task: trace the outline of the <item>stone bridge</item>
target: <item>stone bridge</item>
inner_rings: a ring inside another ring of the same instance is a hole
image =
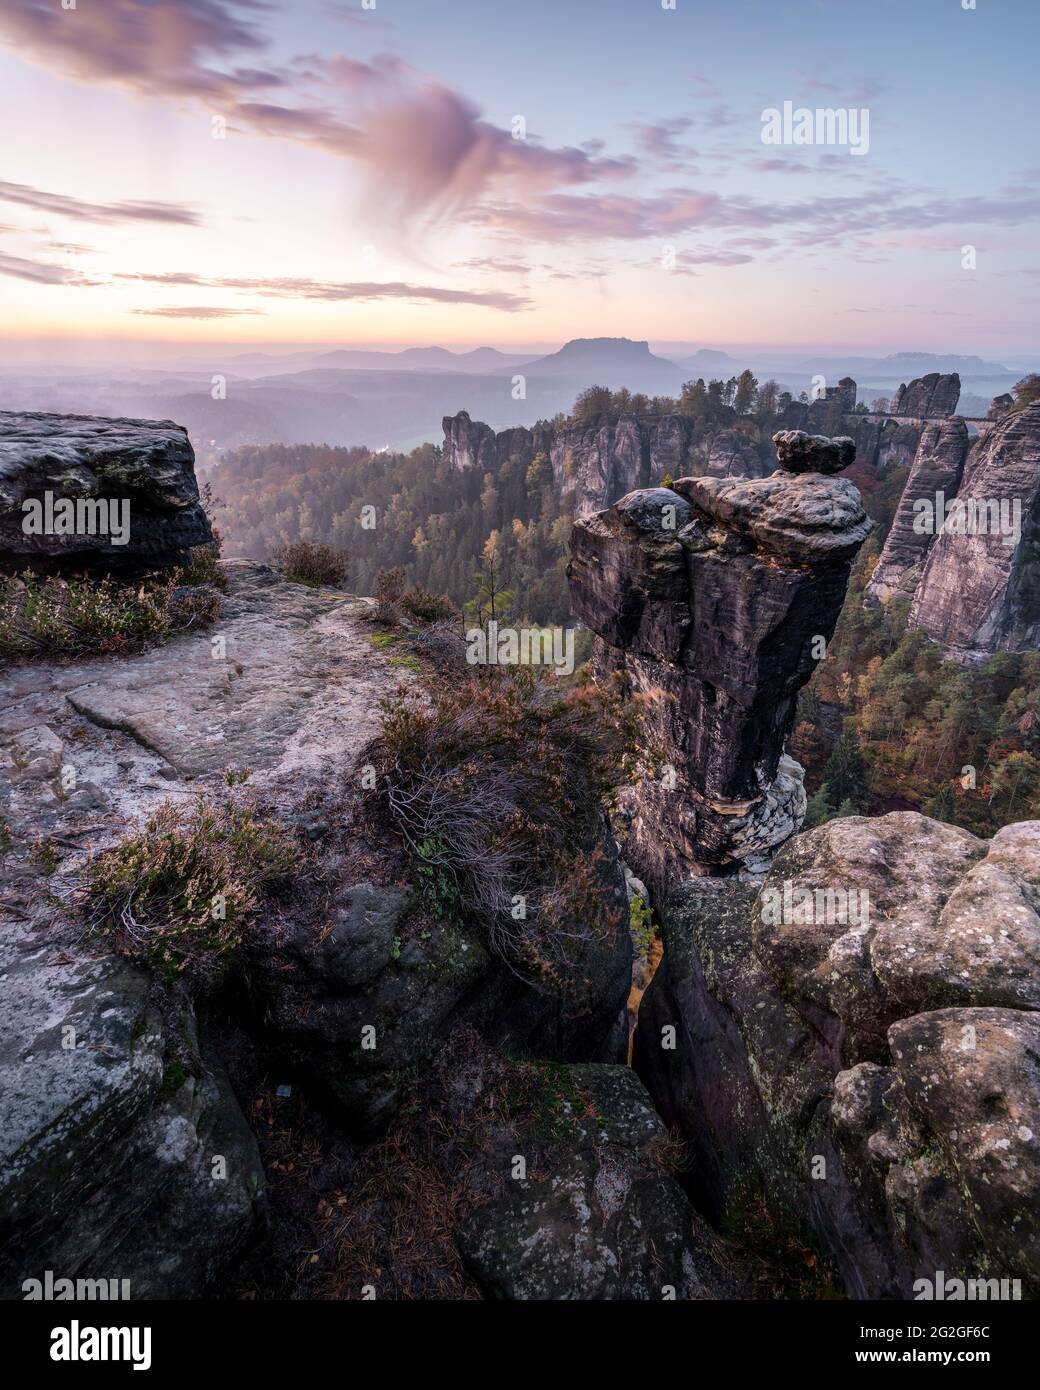
[[[914,416],[872,412],[854,415],[856,419],[882,423],[890,421],[903,425],[917,426],[932,421],[941,421],[958,418],[963,419],[969,428],[969,433],[984,434],[997,422],[987,417],[974,417],[953,415],[947,416]]]

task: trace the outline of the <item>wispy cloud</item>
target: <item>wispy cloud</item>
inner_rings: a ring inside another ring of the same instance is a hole
[[[246,64],[267,47],[266,38],[255,22],[268,7],[259,0],[177,0],[177,4],[154,4],[147,0],[104,0],[104,4],[84,3],[68,10],[50,0],[6,0],[0,12],[0,38],[15,51],[65,75],[88,81],[105,81],[146,94],[213,97],[261,85],[278,84],[281,76],[249,66],[220,71],[209,66],[235,55],[247,55]]]
[[[949,226],[960,229],[981,225],[1018,225],[1040,220],[1040,197],[977,196],[961,198],[935,197],[909,202],[899,187],[877,187],[849,196],[811,196],[794,200],[763,200],[744,195],[725,195],[708,190],[681,188],[642,198],[613,194],[599,196],[552,194],[522,204],[487,204],[477,209],[469,220],[486,228],[549,242],[672,237],[695,230],[766,229],[795,245],[853,245],[880,232]]]
[[[51,263],[4,254],[0,254],[0,274],[44,285],[87,286],[96,286],[107,282],[91,277],[77,270]]]
[[[95,203],[57,193],[49,192],[27,185],[0,180],[0,201],[27,207],[36,211],[99,224],[111,224],[142,221],[194,226],[201,225],[199,214],[190,207],[164,202],[124,201],[113,203]]]
[[[532,133],[521,139],[488,121],[468,98],[394,57],[382,56],[367,62],[341,55],[301,57],[296,68],[263,64],[268,41],[259,24],[267,7],[261,0],[180,0],[174,5],[141,0],[109,0],[64,11],[47,0],[5,0],[0,16],[0,40],[23,58],[84,82],[111,84],[146,97],[198,98],[225,115],[235,128],[268,137],[302,143],[355,162],[377,188],[388,221],[448,217],[492,191],[517,199],[556,187],[571,187],[632,174],[638,166],[631,158],[601,156],[582,147],[547,148]]]
[[[210,306],[164,306],[153,308],[139,308],[130,311],[136,315],[202,320],[207,319],[219,319],[244,315],[261,315],[265,311],[253,308],[234,308]]]
[[[400,299],[417,303],[430,302],[486,307],[508,312],[517,312],[530,307],[530,301],[520,296],[502,291],[477,292],[447,287],[415,285],[404,282],[337,282],[294,277],[256,278],[226,277],[204,277],[185,272],[171,272],[155,274],[120,273],[116,279],[175,286],[238,291],[268,297],[336,302]]]

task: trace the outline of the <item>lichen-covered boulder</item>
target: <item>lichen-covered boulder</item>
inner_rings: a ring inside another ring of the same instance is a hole
[[[0,412],[0,569],[75,570],[90,568],[118,571],[145,570],[186,564],[191,548],[213,541],[211,528],[200,501],[194,469],[194,452],[185,429],[171,422],[54,414]]]
[[[663,963],[642,1000],[634,1062],[666,1120],[685,1134],[692,1156],[691,1180],[706,1209],[722,1220],[750,1185],[770,1193],[772,1202],[812,1228],[853,1297],[910,1297],[918,1279],[1017,1279],[1034,1291],[1040,1286],[1040,1258],[1036,1214],[1040,1201],[1040,915],[1040,822],[1024,822],[1001,829],[989,842],[914,813],[836,820],[789,840],[758,883],[700,880],[677,888],[665,910]]]
[[[488,1295],[509,1300],[673,1300],[719,1296],[722,1276],[710,1251],[706,1229],[668,1168],[669,1138],[640,1081],[625,1067],[581,1065],[568,1068],[569,1082],[587,1103],[587,1114],[572,1105],[562,1137],[536,1172],[507,1182],[505,1192],[473,1212],[459,1233],[458,1243],[468,1266]],[[515,1158],[524,1161],[522,1135]]]
[[[200,1051],[191,1010],[184,1011],[174,1034],[151,1002],[148,979],[142,971],[111,956],[86,957],[67,948],[73,943],[37,935],[7,920],[0,950],[0,1298],[21,1298],[22,1283],[53,1270],[65,1278],[128,1280],[130,1298],[199,1297],[257,1235],[263,1211],[264,1179],[257,1148],[219,1059]]]

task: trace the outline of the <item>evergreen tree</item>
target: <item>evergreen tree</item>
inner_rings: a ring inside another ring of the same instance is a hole
[[[823,824],[833,816],[834,812],[830,800],[829,789],[825,781],[814,795],[808,799],[804,825],[805,829],[811,829]]]
[[[925,814],[936,820],[947,823],[954,823],[955,799],[950,783],[944,783],[936,793],[928,802],[925,807]]]
[[[869,803],[869,787],[866,767],[855,730],[846,730],[838,740],[824,769],[824,779],[829,787],[831,803],[840,805],[848,801],[855,809],[845,814],[859,814]]]
[[[752,411],[755,403],[758,386],[757,380],[749,369],[745,369],[737,379],[733,401],[734,408],[739,416]]]
[[[575,402],[573,413],[574,419],[581,422],[595,421],[600,416],[610,414],[613,398],[610,388],[593,384],[580,393]]]

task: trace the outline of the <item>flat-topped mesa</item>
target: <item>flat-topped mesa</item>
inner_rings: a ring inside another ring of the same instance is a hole
[[[0,571],[82,569],[140,571],[186,564],[191,548],[212,541],[211,527],[201,503],[194,468],[194,453],[185,429],[172,422],[53,414],[0,412]]]
[[[569,574],[575,613],[599,638],[595,660],[601,676],[620,671],[629,690],[646,697],[647,751],[639,779],[622,797],[630,825],[624,855],[657,895],[684,878],[765,866],[775,848],[798,829],[806,807],[801,767],[782,753],[799,690],[810,677],[838,618],[855,552],[873,528],[849,480],[781,468],[765,479],[683,478],[671,488],[640,489],[573,527]],[[784,432],[773,440],[789,462],[851,460],[849,442]]]

